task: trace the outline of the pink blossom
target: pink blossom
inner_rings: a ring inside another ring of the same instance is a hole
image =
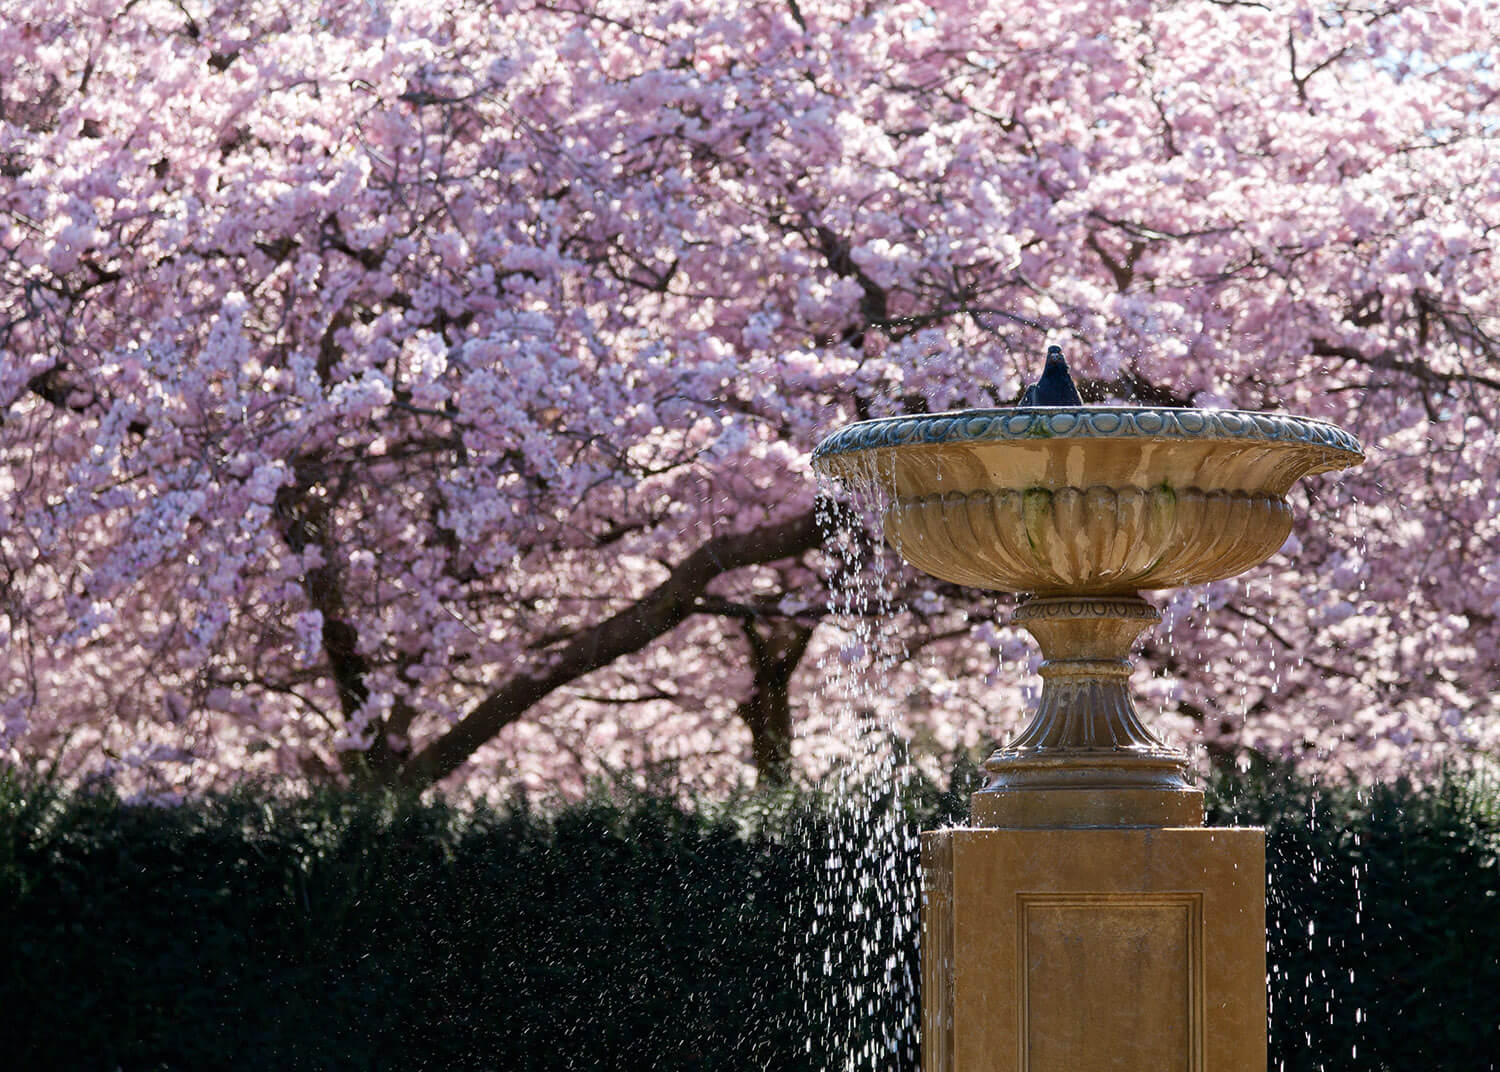
[[[611,4],[609,20],[507,1],[271,8],[236,0],[186,21],[173,6],[19,0],[6,10],[0,137],[0,439],[0,748],[173,791],[254,774],[338,773],[352,748],[394,781],[497,696],[532,696],[441,774],[483,791],[564,785],[670,758],[688,781],[714,786],[749,777],[750,629],[814,629],[789,688],[800,762],[815,775],[839,745],[846,684],[884,674],[871,702],[926,757],[1012,728],[1029,690],[1032,651],[991,596],[938,588],[887,557],[856,570],[895,602],[888,633],[855,637],[858,616],[832,614],[835,542],[802,523],[815,510],[807,454],[822,434],[861,415],[1008,403],[1052,340],[1102,395],[1309,413],[1361,435],[1371,461],[1297,492],[1298,529],[1275,560],[1241,584],[1162,596],[1169,619],[1148,641],[1137,678],[1163,725],[1183,739],[1375,772],[1495,749],[1500,537],[1495,511],[1497,395],[1494,141],[1500,85],[1473,45],[1500,33],[1494,6],[1397,4],[1336,18],[1243,5],[1134,3],[890,4],[854,19],[843,3],[783,3]],[[789,553],[695,576],[685,613],[599,663],[586,657],[614,614],[647,613],[653,592],[730,536],[803,531]]]

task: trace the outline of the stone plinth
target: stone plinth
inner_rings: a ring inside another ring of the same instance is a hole
[[[1160,829],[958,829],[930,832],[923,836],[923,1070],[929,1072],[1263,1072],[1266,1067],[1264,832],[1257,829],[1164,828]]]

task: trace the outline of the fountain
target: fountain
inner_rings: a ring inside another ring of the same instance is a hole
[[[1265,561],[1283,544],[1293,525],[1287,493],[1303,477],[1353,466],[1364,458],[1358,440],[1325,421],[1267,413],[1125,406],[1031,405],[861,421],[833,432],[815,449],[814,466],[846,484],[880,489],[885,537],[908,563],[952,583],[1030,596],[1012,615],[1041,647],[1043,691],[1031,724],[987,761],[988,782],[973,798],[972,827],[923,835],[923,1065],[925,1072],[1264,1072],[1266,1033],[1263,830],[1203,828],[1202,792],[1191,783],[1188,757],[1159,740],[1143,722],[1128,689],[1130,646],[1160,615],[1139,592],[1231,578]]]

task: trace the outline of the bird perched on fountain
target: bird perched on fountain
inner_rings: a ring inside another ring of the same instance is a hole
[[[1048,348],[1043,372],[1038,381],[1027,388],[1019,404],[1021,406],[1078,406],[1083,404],[1060,347],[1054,345]]]

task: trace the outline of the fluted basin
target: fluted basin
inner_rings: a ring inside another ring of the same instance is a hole
[[[877,484],[887,493],[884,527],[889,542],[915,567],[954,583],[1008,592],[1047,594],[1115,594],[1201,583],[1237,575],[1265,560],[1281,546],[1291,529],[1293,515],[1284,497],[1298,478],[1355,464],[1364,457],[1357,440],[1331,424],[1311,419],[1244,412],[1131,407],[1072,407],[986,410],[889,418],[852,424],[825,438],[813,456],[817,467],[840,478]]]
[[[1005,826],[1195,825],[1202,820],[1202,793],[1191,785],[1187,757],[1158,740],[1141,721],[1128,689],[1131,641],[1160,617],[1138,592],[1235,577],[1265,560],[1284,543],[1294,519],[1285,495],[1302,477],[1357,465],[1364,457],[1358,440],[1331,424],[1309,418],[1249,412],[1139,407],[1040,406],[887,418],[852,424],[829,435],[813,453],[816,468],[847,483],[878,488],[887,540],[914,566],[952,583],[1035,596],[1013,616],[1042,647],[1044,687],[1035,717],[1022,733],[988,760],[989,784],[973,800],[977,820]]]

